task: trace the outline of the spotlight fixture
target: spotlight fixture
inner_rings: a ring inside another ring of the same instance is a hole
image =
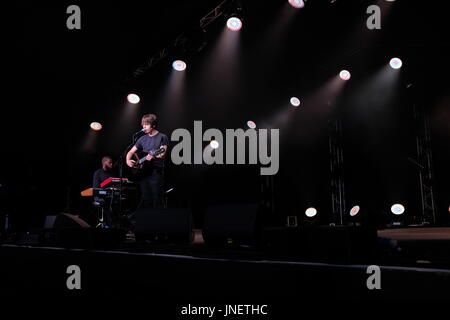
[[[360,211],[360,207],[357,205],[353,207],[352,207],[350,211],[350,216],[352,217],[356,216],[359,212]]]
[[[140,99],[140,97],[138,95],[134,94],[129,94],[127,97],[127,99],[130,103],[135,104],[139,103]]]
[[[232,17],[227,20],[227,26],[229,30],[234,31],[239,31],[242,27],[242,22],[239,18],[235,17]]]
[[[341,79],[346,81],[350,79],[351,77],[351,76],[350,72],[346,70],[342,70],[339,75],[340,75],[340,77]]]
[[[299,8],[303,8],[305,4],[304,5],[304,0],[288,0],[289,4],[293,7],[299,9]]]
[[[401,59],[397,58],[392,58],[389,63],[392,68],[395,69],[400,69],[402,67],[402,63]]]
[[[102,129],[102,125],[98,122],[93,122],[90,124],[90,128],[95,131],[100,131]]]
[[[297,97],[291,97],[290,100],[291,105],[295,107],[298,107],[299,106],[301,102],[300,101]]]
[[[317,213],[317,209],[313,207],[311,207],[305,210],[305,215],[310,218],[315,217]]]
[[[248,122],[247,120],[247,126],[252,129],[255,129],[256,127],[256,123],[253,121],[249,120]]]
[[[216,149],[219,147],[219,142],[215,140],[212,140],[210,143],[211,148]]]
[[[395,204],[391,206],[391,212],[395,215],[400,215],[404,213],[405,211],[405,207],[403,205],[399,204]]]
[[[186,68],[186,63],[184,61],[180,60],[177,60],[172,63],[172,65],[173,69],[177,71],[184,71]]]

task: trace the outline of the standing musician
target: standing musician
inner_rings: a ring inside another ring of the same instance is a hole
[[[163,200],[164,166],[164,159],[168,146],[169,141],[167,136],[157,130],[158,122],[156,115],[152,114],[145,114],[140,121],[143,128],[144,135],[137,140],[135,144],[126,155],[126,163],[131,168],[135,168],[139,165],[139,182],[141,193],[141,208],[161,208]],[[141,153],[146,155],[141,158],[136,156]]]

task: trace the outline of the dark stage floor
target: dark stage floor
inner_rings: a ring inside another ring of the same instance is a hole
[[[340,250],[338,246],[329,245],[336,254],[323,248],[323,244],[313,245],[315,255],[301,247],[306,244],[289,245],[289,249],[276,246],[266,246],[258,248],[238,245],[218,248],[212,248],[204,243],[200,230],[196,230],[194,241],[188,244],[179,244],[147,242],[138,243],[129,238],[116,248],[106,249],[72,249],[16,243],[5,243],[0,246],[2,285],[1,297],[15,300],[39,298],[48,299],[94,299],[100,297],[113,301],[130,301],[151,303],[155,310],[163,311],[167,318],[178,318],[184,306],[222,306],[226,304],[251,304],[268,305],[272,316],[286,310],[293,314],[312,306],[318,301],[332,305],[339,301],[358,301],[364,303],[396,300],[450,300],[448,292],[450,285],[450,228],[430,228],[379,229],[375,253],[371,256],[359,256],[358,248],[350,245]],[[78,266],[81,273],[80,289],[68,289],[70,273],[69,266]],[[379,274],[368,266],[379,266]],[[259,314],[257,318],[266,319],[271,317]],[[281,235],[279,229],[273,234]]]

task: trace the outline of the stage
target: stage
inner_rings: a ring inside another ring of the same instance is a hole
[[[107,250],[48,247],[33,245],[3,244],[0,248],[3,297],[19,301],[36,298],[45,299],[71,298],[88,300],[100,297],[113,301],[117,300],[150,301],[157,307],[162,302],[174,315],[184,306],[199,306],[227,304],[266,304],[280,311],[298,307],[297,302],[307,307],[309,302],[334,303],[338,301],[359,301],[365,303],[376,301],[423,300],[449,300],[450,274],[450,255],[449,228],[404,228],[378,230],[378,240],[379,254],[372,263],[356,264],[300,260],[301,256],[288,251],[240,246],[221,248],[209,248],[203,241],[200,230],[195,230],[194,242],[184,244],[158,243],[149,242],[139,244],[128,238],[119,248]],[[80,289],[68,290],[69,266],[78,266],[80,271]],[[369,265],[379,266],[379,288],[369,289],[368,280],[372,273]]]

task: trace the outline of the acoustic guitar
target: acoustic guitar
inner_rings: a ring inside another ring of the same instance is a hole
[[[133,176],[139,176],[146,167],[148,159],[147,160],[147,155],[150,155],[154,157],[165,152],[166,150],[165,148],[161,147],[161,148],[154,150],[150,151],[150,152],[145,154],[145,156],[140,157],[136,154],[134,154],[134,157],[136,161],[134,166],[131,169]]]

